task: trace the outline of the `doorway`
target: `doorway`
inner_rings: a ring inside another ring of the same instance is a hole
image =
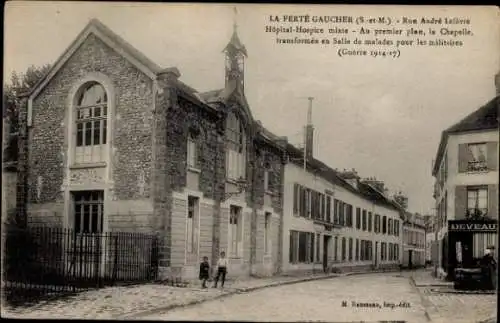
[[[408,255],[408,265],[409,269],[412,269],[413,267],[413,250],[409,250]]]
[[[375,268],[378,268],[379,259],[378,258],[378,247],[379,243],[377,240],[375,243],[375,257],[374,255],[375,263]]]
[[[323,242],[323,266],[324,272],[327,272],[328,266],[328,262],[329,248],[328,248],[331,238],[331,236],[324,235]]]

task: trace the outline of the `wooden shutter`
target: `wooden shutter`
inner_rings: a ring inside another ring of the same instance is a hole
[[[465,218],[467,209],[467,187],[465,186],[456,186],[455,189],[455,219],[461,219]]]
[[[294,185],[293,200],[293,213],[296,214],[298,213],[299,199],[299,186],[296,182]]]
[[[496,142],[489,142],[486,144],[487,148],[487,165],[488,169],[494,171],[498,169],[498,143]]]
[[[499,214],[498,213],[498,186],[494,184],[490,185],[488,185],[488,217],[495,219],[498,219]]]
[[[326,196],[326,220],[329,222],[334,222],[332,221],[331,212],[331,196]]]
[[[467,171],[468,161],[469,161],[468,156],[469,156],[468,151],[468,145],[466,144],[459,144],[458,159],[458,170],[460,173],[465,172]]]
[[[315,219],[319,218],[318,217],[319,209],[318,211],[319,203],[318,205],[319,200],[318,197],[318,193],[315,191],[310,192],[312,193],[313,202],[312,217]]]
[[[334,223],[336,223],[337,225],[338,219],[338,200],[336,199],[334,199],[334,207],[333,211]]]
[[[345,217],[345,211],[344,213],[345,208],[344,206],[344,202],[340,201],[339,200],[340,216],[340,225],[342,225],[343,226],[345,222],[344,215]]]
[[[301,209],[300,216],[305,217],[306,217],[306,189],[303,187],[300,188],[301,192]]]

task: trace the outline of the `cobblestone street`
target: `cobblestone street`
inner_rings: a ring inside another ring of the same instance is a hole
[[[260,290],[255,292],[234,296],[204,303],[197,306],[160,313],[140,318],[150,320],[192,320],[259,321],[333,321],[337,322],[367,320],[373,321],[380,320],[406,320],[410,322],[426,322],[425,310],[418,294],[407,278],[395,273],[360,275],[302,283]],[[353,303],[358,303],[359,307],[355,307]],[[347,306],[343,306],[344,301]]]
[[[449,289],[450,283],[434,279],[428,269],[410,272],[376,273],[357,275],[334,274],[331,279],[313,280],[326,277],[322,274],[305,277],[275,277],[260,279],[249,279],[229,282],[224,290],[211,288],[203,290],[196,286],[180,288],[157,284],[150,284],[125,287],[113,287],[84,292],[70,297],[52,301],[43,301],[34,306],[11,308],[2,303],[2,317],[53,319],[137,319],[160,320],[201,320],[300,321],[319,320],[317,321],[404,320],[411,322],[464,322],[470,323],[488,320],[495,316],[496,306],[496,294],[461,294],[439,291]],[[281,285],[280,286],[251,291],[256,288]],[[313,281],[290,284],[304,279]],[[360,307],[353,306],[353,302],[360,303]],[[168,310],[169,306],[182,306]],[[200,303],[185,307],[193,302]]]
[[[405,274],[412,276],[417,288],[421,294],[428,313],[433,322],[478,322],[486,320],[496,316],[497,298],[497,294],[472,294],[452,293],[452,283],[446,282],[432,278],[430,270],[423,270]]]
[[[304,277],[273,277],[260,279],[248,279],[236,281],[228,281],[224,290],[216,289],[200,289],[198,285],[182,288],[173,287],[159,284],[150,284],[130,286],[111,287],[83,292],[76,295],[50,301],[42,301],[32,306],[22,307],[11,307],[6,304],[2,304],[2,316],[21,318],[56,319],[108,319],[128,317],[135,314],[172,306],[180,306],[233,293],[239,291],[295,281],[304,279]],[[305,279],[312,279],[324,277],[324,273],[307,277]],[[332,274],[332,278],[338,275]]]

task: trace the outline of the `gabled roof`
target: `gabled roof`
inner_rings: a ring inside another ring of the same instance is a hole
[[[59,70],[71,57],[87,38],[91,34],[93,34],[112,48],[140,70],[153,79],[156,78],[157,73],[161,72],[163,70],[159,66],[148,58],[142,53],[98,20],[92,18],[85,28],[80,32],[76,38],[56,61],[48,72],[32,89],[28,94],[33,100],[56,74]]]
[[[497,96],[493,99],[455,124],[443,131],[433,167],[433,171],[432,175],[434,176],[437,172],[445,151],[447,141],[450,134],[460,133],[472,131],[499,129],[499,124],[498,111],[500,108],[500,97]]]

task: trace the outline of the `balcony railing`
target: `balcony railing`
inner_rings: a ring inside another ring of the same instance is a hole
[[[488,212],[488,209],[486,208],[469,208],[466,212],[466,218],[473,219],[478,218],[482,218],[486,216]]]
[[[485,161],[469,161],[467,167],[467,171],[472,172],[476,172],[485,171],[488,169],[487,166],[487,162]]]

